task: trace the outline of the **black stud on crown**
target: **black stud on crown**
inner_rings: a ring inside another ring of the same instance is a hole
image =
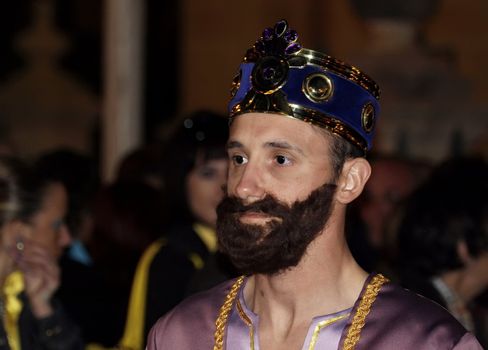
[[[254,62],[261,57],[270,56],[285,57],[293,54],[299,51],[303,47],[297,42],[298,34],[295,30],[289,29],[288,24],[286,20],[281,20],[272,28],[267,28],[263,31],[262,35],[247,52],[244,61],[249,62]]]

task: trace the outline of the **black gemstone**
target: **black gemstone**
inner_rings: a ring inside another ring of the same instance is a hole
[[[263,42],[261,41],[257,41],[254,46],[257,51],[259,52],[263,52],[265,48],[265,46]]]
[[[273,36],[274,32],[272,28],[267,28],[263,31],[262,36],[263,40],[271,40]]]
[[[273,67],[267,67],[263,69],[263,78],[267,80],[272,80],[274,78],[276,71]]]
[[[274,56],[267,56],[260,59],[255,65],[252,72],[252,83],[257,92],[266,92],[273,91],[281,86],[286,81],[288,73],[288,65],[286,61]]]
[[[254,47],[249,49],[248,49],[246,53],[245,57],[247,61],[251,61],[252,62],[257,60],[259,56]]]
[[[301,45],[297,43],[292,43],[292,44],[288,46],[285,50],[285,53],[288,55],[295,53],[301,49]]]
[[[284,20],[280,20],[282,21],[277,22],[274,29],[275,29],[276,36],[279,37],[283,36],[286,32],[288,28],[288,25],[286,21]]]
[[[291,31],[286,32],[284,36],[284,39],[289,42],[295,42],[298,38],[298,33],[294,30],[289,30]]]

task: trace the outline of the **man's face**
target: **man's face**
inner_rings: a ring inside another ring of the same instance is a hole
[[[277,115],[257,113],[251,113],[236,118],[231,126],[228,150],[230,160],[227,189],[227,197],[218,208],[219,215],[217,228],[220,245],[229,255],[235,265],[246,273],[277,273],[298,263],[310,242],[322,231],[329,216],[335,189],[333,183],[333,172],[329,156],[329,140],[321,130],[302,121]]]

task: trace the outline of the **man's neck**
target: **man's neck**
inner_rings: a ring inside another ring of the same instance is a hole
[[[297,325],[305,323],[309,324],[312,318],[316,316],[331,314],[352,307],[362,289],[367,273],[359,267],[353,258],[345,242],[337,237],[331,237],[330,232],[325,232],[309,246],[305,255],[297,266],[279,274],[273,275],[255,275],[250,278],[244,290],[244,296],[247,304],[260,318],[260,323],[265,322],[272,325],[271,328],[292,329]]]

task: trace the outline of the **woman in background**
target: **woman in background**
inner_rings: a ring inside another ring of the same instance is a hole
[[[135,349],[143,349],[148,332],[155,321],[179,302],[187,295],[217,284],[235,275],[233,268],[225,257],[217,252],[217,242],[215,230],[217,216],[216,208],[222,197],[227,174],[227,155],[225,146],[228,138],[228,122],[225,117],[206,111],[197,111],[181,121],[166,145],[163,165],[164,173],[163,185],[167,207],[165,214],[168,219],[164,237],[151,245],[140,260],[134,280],[125,332],[120,346]]]
[[[428,180],[414,192],[407,204],[399,225],[398,238],[398,246],[400,274],[403,283],[406,287],[439,303],[445,307],[470,331],[476,334],[483,346],[488,347],[488,165],[482,158],[456,158],[445,162],[435,169]]]
[[[82,349],[83,345],[78,327],[66,317],[60,305],[53,297],[60,283],[58,260],[63,250],[70,242],[69,233],[63,220],[66,213],[67,198],[65,188],[59,183],[47,182],[30,171],[19,162],[10,158],[0,158],[0,280],[2,291],[1,303],[2,323],[0,329],[0,349],[24,350],[39,349]]]

